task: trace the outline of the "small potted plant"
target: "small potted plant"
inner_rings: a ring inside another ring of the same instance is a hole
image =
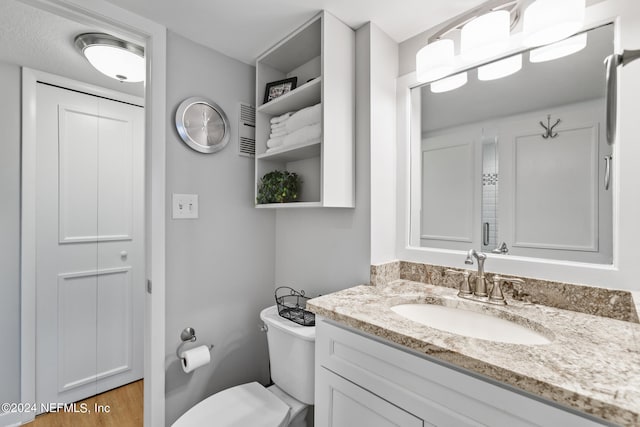
[[[256,200],[257,204],[282,203],[292,202],[297,200],[300,186],[302,182],[299,176],[295,173],[277,170],[268,173],[263,176],[260,181],[257,198]]]

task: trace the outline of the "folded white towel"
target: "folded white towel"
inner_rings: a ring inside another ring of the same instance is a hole
[[[270,148],[267,148],[266,153],[281,151],[285,150],[287,147],[287,145],[281,145],[279,146],[274,147]],[[321,138],[320,137],[318,138],[307,141],[304,142],[306,143],[317,143],[321,142]]]
[[[283,122],[288,119],[289,119],[292,114],[291,111],[280,116],[272,118],[270,121],[271,124],[275,124]]]
[[[288,135],[288,133],[286,129],[281,129],[283,130],[272,131],[270,135],[270,138],[284,137],[284,136]]]
[[[278,137],[276,138],[272,138],[268,140],[266,145],[267,145],[268,148],[275,148],[280,146],[283,145],[284,141],[284,137]]]
[[[291,145],[300,144],[321,138],[322,130],[320,123],[316,123],[311,125],[306,126],[291,133],[284,137],[283,145]]]
[[[286,122],[287,130],[291,133],[306,126],[317,123],[321,122],[321,105],[320,103],[313,106],[302,109],[292,115]]]
[[[278,130],[282,130],[286,129],[286,122],[287,121],[275,124],[271,124],[271,130],[274,131]]]

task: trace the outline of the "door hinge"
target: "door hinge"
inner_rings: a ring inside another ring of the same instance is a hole
[[[149,278],[147,281],[146,287],[147,289],[147,293],[152,294],[152,282]]]

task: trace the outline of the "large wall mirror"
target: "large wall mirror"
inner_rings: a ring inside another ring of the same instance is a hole
[[[612,23],[584,32],[571,41],[579,45],[586,40],[586,46],[571,54],[553,59],[557,54],[550,49],[525,51],[511,57],[511,61],[523,63],[520,70],[506,77],[491,79],[482,67],[467,71],[467,84],[444,92],[435,83],[411,89],[412,107],[412,118],[420,117],[420,124],[411,122],[411,213],[410,246],[457,250],[479,249],[497,254],[600,264],[613,264],[612,171],[615,159],[605,137],[605,68],[602,61],[614,52],[614,29]]]

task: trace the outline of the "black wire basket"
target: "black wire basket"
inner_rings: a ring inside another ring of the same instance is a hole
[[[305,309],[306,307],[306,302],[309,298],[305,296],[303,290],[298,291],[292,288],[285,286],[281,286],[276,289],[274,294],[278,310],[280,316],[303,326],[315,326],[315,314]]]

